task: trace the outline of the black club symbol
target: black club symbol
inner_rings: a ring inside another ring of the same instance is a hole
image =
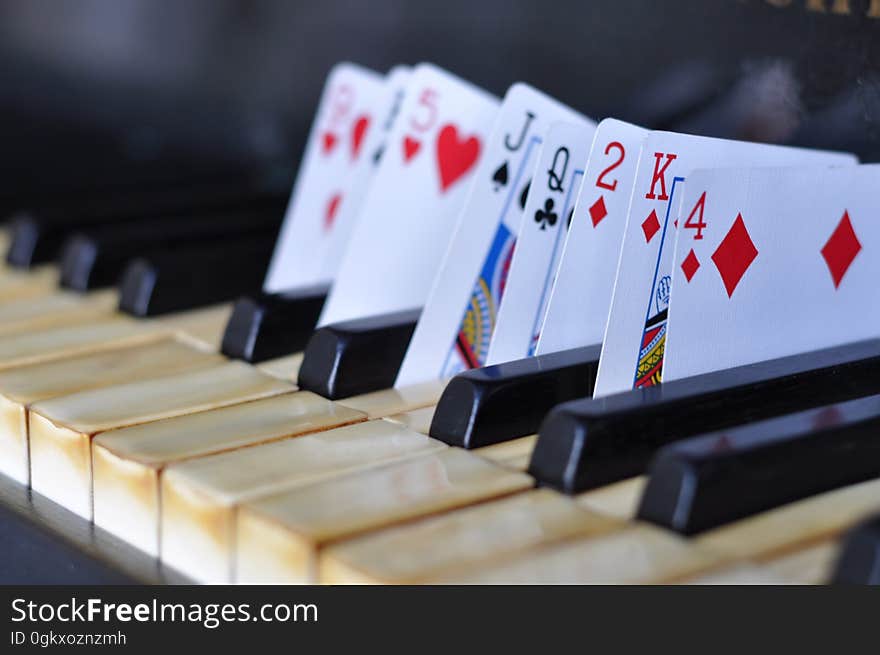
[[[548,225],[552,227],[557,221],[558,215],[553,211],[554,207],[554,200],[549,198],[545,201],[543,209],[538,209],[535,213],[534,220],[540,224],[540,229],[545,230]]]

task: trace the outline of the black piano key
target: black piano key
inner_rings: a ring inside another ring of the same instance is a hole
[[[84,291],[115,285],[128,262],[136,257],[161,250],[234,239],[255,235],[276,235],[281,223],[285,203],[279,200],[274,206],[268,205],[255,209],[215,212],[194,216],[167,216],[151,219],[135,220],[119,225],[106,226],[73,235],[63,245],[60,261],[60,286],[71,290]]]
[[[435,411],[430,429],[430,436],[451,445],[470,449],[489,445],[535,433],[546,413],[556,405],[566,401],[591,395],[593,389],[601,347],[597,345],[527,358],[507,363],[470,370],[455,376],[446,386]]]
[[[123,273],[119,288],[120,297],[119,310],[137,317],[145,317],[186,310],[233,300],[239,296],[257,292],[261,288],[274,245],[274,236],[264,235],[204,246],[174,249],[136,259],[130,262]]]
[[[541,426],[528,471],[541,483],[571,493],[596,487],[642,473],[655,452],[666,444],[699,434],[823,405],[880,393],[880,340],[870,340],[720,371],[602,398],[578,400],[563,404],[551,411]]]
[[[312,391],[332,400],[340,399],[393,387],[421,311],[416,309],[332,324],[316,330],[307,344],[298,376],[298,386],[302,389]]]
[[[846,535],[831,581],[836,584],[847,584],[880,585],[880,514],[859,525]]]
[[[871,396],[779,417],[682,441],[662,448],[649,468],[649,478],[638,511],[638,518],[658,524],[685,535],[695,534],[736,520],[820,493],[880,476],[880,396]]]
[[[315,328],[329,290],[329,285],[317,285],[281,293],[262,293],[241,298],[236,303],[223,335],[221,352],[229,357],[255,363],[302,351],[305,347]]]
[[[6,258],[8,265],[24,268],[53,261],[58,257],[64,241],[75,232],[104,225],[119,224],[136,219],[172,215],[199,215],[207,212],[257,209],[267,205],[276,206],[280,198],[279,194],[248,182],[242,183],[231,182],[226,184],[214,184],[100,194],[82,199],[75,199],[55,205],[20,210],[10,217],[11,240]]]

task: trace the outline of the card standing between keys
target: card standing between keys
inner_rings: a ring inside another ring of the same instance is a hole
[[[585,119],[580,114],[528,85],[517,82],[506,92],[485,156],[478,170],[465,207],[459,218],[456,230],[412,339],[397,380],[398,386],[445,378],[485,363],[498,307],[503,293],[506,276],[543,136],[550,124],[559,121],[577,122]]]
[[[877,281],[880,277],[880,218],[875,193],[880,184],[880,164],[850,167],[765,169],[705,170],[692,171],[685,186],[679,218],[690,215],[701,223],[701,231],[678,231],[663,379],[674,379],[877,337],[880,309]]]
[[[606,326],[631,194],[641,146],[651,131],[614,119],[604,119],[597,127],[583,181],[542,326],[536,352],[542,354],[602,343]]]
[[[456,217],[464,203],[468,187],[483,153],[498,107],[496,98],[476,87],[430,64],[419,64],[413,71],[401,109],[388,136],[383,154],[346,249],[340,269],[319,321],[319,325],[421,307],[425,303],[433,279],[454,229]]]
[[[550,292],[582,182],[584,170],[595,130],[595,123],[586,118],[576,123],[554,123],[549,129],[543,142],[518,234],[517,240],[486,362],[491,365],[534,355]]]
[[[373,71],[348,63],[340,63],[333,68],[327,80],[309,136],[298,176],[291,195],[281,232],[277,241],[264,287],[267,292],[275,292],[331,280],[333,270],[339,261],[330,262],[329,252],[333,241],[344,237],[337,221],[343,207],[356,202],[359,178],[368,178],[371,168],[369,164],[370,147],[375,145],[381,111],[390,90],[386,79]]]
[[[619,262],[617,276],[601,354],[594,395],[601,396],[655,384],[661,381],[671,283],[675,229],[700,230],[699,223],[691,215],[679,226],[671,208],[677,211],[683,184],[688,173],[695,168],[813,164],[852,164],[857,160],[850,154],[757,144],[665,132],[652,132],[643,145],[638,165]]]

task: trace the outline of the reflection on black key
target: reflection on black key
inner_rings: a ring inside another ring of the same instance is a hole
[[[844,539],[843,546],[832,579],[833,583],[846,584],[880,585],[880,514],[854,528]]]
[[[6,262],[13,267],[26,268],[55,260],[59,256],[63,242],[75,232],[106,225],[119,225],[132,220],[173,215],[180,217],[200,215],[213,211],[251,210],[278,206],[279,195],[255,186],[250,182],[238,183],[221,184],[214,183],[154,190],[119,192],[63,203],[59,205],[18,211],[10,220],[11,240]]]
[[[121,311],[137,317],[153,316],[233,300],[239,296],[258,291],[262,284],[274,244],[273,235],[233,240],[214,245],[175,249],[133,260],[125,269],[119,286]]]
[[[137,257],[175,248],[210,244],[227,239],[231,240],[254,235],[276,235],[280,226],[285,204],[279,201],[275,206],[244,210],[217,212],[194,216],[168,216],[152,219],[134,220],[121,225],[105,226],[74,235],[66,241],[62,249],[60,267],[60,283],[62,287],[77,291],[87,291],[115,285],[128,262]]]
[[[313,332],[329,290],[329,285],[318,285],[278,294],[261,293],[241,298],[236,303],[224,333],[221,351],[226,356],[254,363],[276,358],[302,351]]]
[[[341,322],[323,327],[315,331],[306,347],[298,376],[298,386],[302,389],[312,391],[332,400],[340,399],[393,387],[421,310],[417,309],[376,316],[364,319]]]
[[[661,449],[649,469],[650,476],[638,512],[638,517],[687,535],[693,534],[826,491],[880,476],[880,396],[872,396],[771,419],[683,441]]]
[[[527,358],[507,363],[470,370],[455,376],[446,386],[435,411],[430,429],[430,435],[448,444],[466,448],[477,448],[532,434],[537,431],[541,421],[550,409],[561,402],[590,395],[593,389],[601,346],[597,345]]]
[[[630,477],[643,472],[654,453],[664,445],[695,435],[827,404],[880,393],[880,340],[871,340],[720,371],[603,398],[581,400],[563,404],[551,411],[541,427],[528,472],[542,483],[572,493]]]

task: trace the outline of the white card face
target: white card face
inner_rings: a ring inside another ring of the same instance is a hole
[[[338,247],[334,248],[336,242],[345,240],[351,221],[344,223],[339,221],[344,208],[360,202],[357,194],[362,194],[362,180],[368,179],[371,169],[370,157],[379,137],[379,126],[389,94],[388,84],[382,75],[347,62],[335,66],[328,77],[308,140],[264,286],[267,292],[277,292],[295,287],[331,281],[339,262]]]
[[[322,312],[319,325],[419,307],[425,303],[432,281],[454,230],[455,221],[485,150],[487,139],[498,109],[497,99],[478,88],[430,64],[420,64],[414,68],[400,111],[386,140],[384,151],[346,248],[336,280]]]
[[[742,166],[849,164],[855,162],[855,158],[847,154],[747,143],[665,132],[653,132],[646,140],[641,151],[631,199],[608,321],[605,332],[594,395],[600,396],[658,383],[661,379],[673,263],[674,236],[677,220],[671,208],[677,211],[683,184],[690,171],[696,168],[722,168]],[[691,229],[683,224],[682,229]]]
[[[402,385],[451,376],[465,369],[484,365],[512,254],[543,136],[551,124],[558,121],[576,122],[584,120],[583,116],[530,86],[519,83],[512,86],[506,93],[483,160],[478,170],[465,207],[459,218],[456,230],[412,339],[396,384]]]
[[[880,217],[877,212],[876,190],[880,184],[880,164],[859,167],[713,170],[693,171],[685,186],[678,220],[689,217],[696,230],[678,230],[663,379],[670,380],[876,337],[880,311],[877,281],[880,277]]]
[[[614,119],[604,119],[597,127],[582,185],[549,301],[536,352],[542,354],[601,343],[606,326],[631,194],[641,146],[649,134],[648,130]]]
[[[596,124],[587,118],[575,123],[553,123],[547,133],[541,148],[520,227],[486,362],[490,365],[523,358],[534,354],[544,317],[550,292],[583,179],[584,170]]]

